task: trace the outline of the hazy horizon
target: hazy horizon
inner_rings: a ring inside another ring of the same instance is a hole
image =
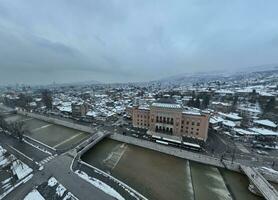
[[[278,2],[273,0],[266,3],[262,1],[241,1],[225,2],[220,0],[208,1],[198,1],[194,0],[182,1],[119,1],[115,0],[107,1],[96,0],[92,1],[86,0],[80,2],[70,1],[52,1],[40,2],[32,0],[26,2],[5,0],[0,2],[0,85],[20,83],[29,84],[43,84],[80,82],[92,80],[107,83],[149,81],[186,73],[202,72],[218,70],[224,71],[239,70],[243,67],[250,67],[274,63],[278,63],[277,53],[278,49],[278,14],[276,10]]]

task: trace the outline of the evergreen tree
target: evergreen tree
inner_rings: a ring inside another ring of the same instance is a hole
[[[198,96],[194,103],[194,107],[196,108],[200,108],[200,100]]]
[[[193,107],[195,102],[194,103],[194,99],[192,97],[188,102],[188,104],[186,104],[190,107]]]

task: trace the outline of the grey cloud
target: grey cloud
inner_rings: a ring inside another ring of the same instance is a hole
[[[212,0],[214,1],[194,0],[184,1],[180,0],[168,1],[160,0],[138,1],[134,0],[128,1],[111,0],[107,1],[99,0],[86,0],[82,1],[66,0],[56,1],[52,0],[46,1],[29,0],[28,2],[3,0],[0,4],[0,84],[19,82],[32,83],[69,82],[93,79],[105,82],[120,82],[150,80],[181,73],[221,69],[237,68],[278,62],[277,54],[278,16],[276,9],[278,5],[277,0],[270,0],[267,4],[261,0],[232,1]]]

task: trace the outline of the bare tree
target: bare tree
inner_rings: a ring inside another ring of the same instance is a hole
[[[8,125],[6,121],[5,122],[5,118],[3,114],[2,116],[0,113],[0,127],[5,130],[7,130]]]
[[[42,93],[42,100],[47,109],[52,109],[52,95],[50,91],[48,90],[43,90]]]

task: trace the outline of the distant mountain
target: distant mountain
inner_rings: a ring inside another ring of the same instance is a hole
[[[62,83],[56,83],[50,84],[47,86],[56,87],[61,87],[65,86],[63,87],[70,86],[77,86],[90,85],[94,85],[101,84],[103,83],[98,81],[92,80],[88,81],[82,81],[78,82]]]
[[[200,72],[198,73],[189,73],[172,76],[160,79],[155,81],[151,81],[151,83],[158,83],[164,85],[187,85],[195,83],[214,81],[238,80],[251,76],[254,76],[259,73],[261,74],[278,73],[278,64],[272,64],[268,65],[264,65],[242,68],[236,71],[231,70],[221,71]]]

